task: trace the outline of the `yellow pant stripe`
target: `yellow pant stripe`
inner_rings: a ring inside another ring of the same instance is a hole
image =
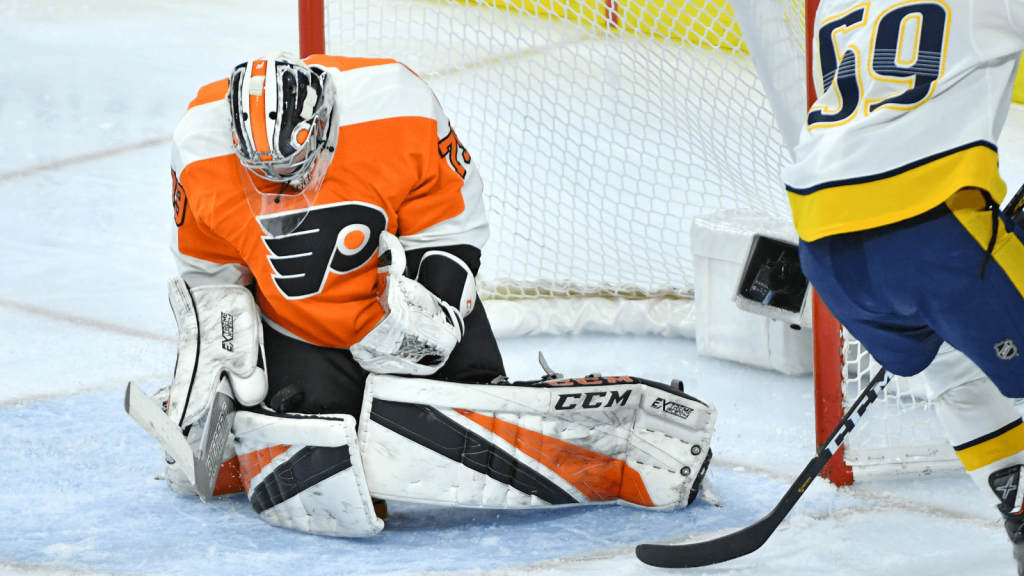
[[[1019,425],[1002,434],[973,446],[957,451],[958,456],[968,472],[976,470],[1018,453],[1024,450],[1024,425]]]
[[[975,189],[963,189],[947,200],[946,204],[958,220],[977,242],[983,250],[987,249],[993,232],[992,212],[984,210],[985,201],[981,192]],[[1024,245],[1015,234],[1006,232],[1005,224],[1000,220],[996,227],[997,238],[991,259],[997,262],[1019,292],[1024,296]]]

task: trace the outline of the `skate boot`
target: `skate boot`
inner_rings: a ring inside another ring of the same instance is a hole
[[[1015,465],[992,473],[989,478],[990,487],[999,499],[1001,503],[996,507],[1004,517],[1004,524],[1013,547],[1013,555],[1017,562],[1018,576],[1024,576],[1024,490],[1020,490],[1023,465]]]

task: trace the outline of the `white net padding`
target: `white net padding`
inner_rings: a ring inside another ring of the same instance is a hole
[[[789,211],[779,174],[785,157],[783,141],[729,5],[725,0],[655,0],[644,3],[552,0],[483,1],[417,0],[341,0],[326,3],[327,51],[332,54],[396,58],[429,82],[483,175],[492,233],[477,282],[485,299],[524,299],[592,296],[636,298],[691,298],[693,279],[689,232],[692,217],[731,208],[745,208],[788,219]],[[767,37],[788,36],[796,47],[802,42],[801,6],[790,0],[775,0],[793,16]]]

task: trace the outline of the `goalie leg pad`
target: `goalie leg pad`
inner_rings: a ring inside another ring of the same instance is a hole
[[[272,525],[314,534],[341,537],[366,537],[378,534],[385,524],[377,517],[366,483],[356,443],[355,419],[348,415],[316,416],[283,415],[257,412],[239,412],[236,416],[234,428],[242,482],[252,505],[261,518]]]
[[[360,420],[359,441],[370,490],[379,497],[417,502],[477,507],[507,508],[611,502],[666,509],[682,507],[691,503],[710,458],[710,441],[716,417],[715,406],[663,385],[629,377],[575,379],[550,382],[497,385],[464,384],[370,374]]]

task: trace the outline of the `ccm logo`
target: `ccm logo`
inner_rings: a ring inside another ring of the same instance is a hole
[[[555,410],[569,410],[579,408],[589,409],[610,407],[614,405],[625,406],[631,392],[631,390],[627,390],[620,395],[619,391],[598,391],[582,393],[566,394],[560,394],[558,400],[555,405]]]

